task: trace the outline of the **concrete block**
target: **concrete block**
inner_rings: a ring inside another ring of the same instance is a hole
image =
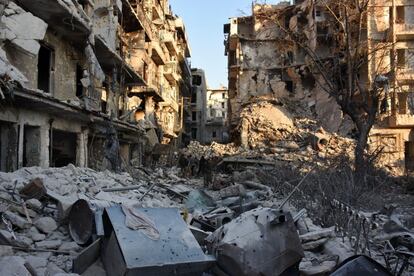
[[[21,229],[28,229],[31,227],[31,223],[29,222],[24,218],[12,212],[8,211],[5,212],[6,215],[9,219],[12,224]]]
[[[48,234],[56,230],[58,226],[57,225],[56,221],[53,218],[49,217],[43,217],[41,218],[40,218],[34,223],[37,228],[38,229],[42,232]]]
[[[25,266],[25,261],[23,258],[15,256],[11,256],[9,257],[4,257],[0,259],[0,275],[5,276],[13,276],[17,275],[22,276],[31,276],[31,274],[27,269]]]
[[[332,226],[331,228],[323,229],[316,231],[309,232],[300,236],[301,241],[304,243],[311,241],[315,241],[323,238],[327,238],[334,237],[335,235],[334,229]]]
[[[46,240],[48,241],[44,241],[36,242],[35,244],[36,248],[45,249],[57,249],[62,245],[62,241],[60,240]]]

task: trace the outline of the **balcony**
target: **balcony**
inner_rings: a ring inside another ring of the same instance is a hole
[[[399,82],[401,84],[414,82],[414,68],[399,68],[398,67],[396,76],[397,82]]]
[[[144,99],[147,97],[153,97],[154,101],[157,102],[163,102],[164,100],[159,90],[160,89],[155,89],[154,87],[148,86],[135,86],[128,94],[129,97],[136,96],[142,99]]]
[[[171,55],[178,55],[179,51],[176,42],[176,38],[174,33],[172,32],[166,31],[164,30],[160,32],[160,41],[165,44],[169,51]]]
[[[398,39],[410,39],[414,38],[414,24],[399,23],[395,25],[395,33]]]
[[[172,84],[173,84],[178,81],[179,81],[180,77],[177,71],[177,62],[169,62],[165,64],[163,68],[163,72],[166,79]]]
[[[390,127],[414,127],[414,115],[408,114],[395,114],[397,115],[393,115],[388,118]]]
[[[158,41],[152,41],[151,44],[151,57],[156,64],[159,65],[164,65],[166,62],[166,58],[164,53]]]
[[[145,82],[142,76],[133,68],[129,65],[125,63],[125,62],[118,53],[113,51],[105,42],[100,36],[95,36],[95,48],[96,56],[103,70],[107,72],[111,72],[114,66],[118,66],[119,68],[123,68],[123,72],[125,76],[125,84],[130,85],[145,85]]]
[[[224,126],[226,122],[226,119],[223,117],[213,117],[215,118],[211,118],[207,119],[206,125],[217,126]]]

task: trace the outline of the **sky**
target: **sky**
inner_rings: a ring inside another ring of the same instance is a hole
[[[222,85],[227,86],[227,58],[224,54],[224,42],[223,25],[229,22],[229,17],[234,17],[251,15],[251,10],[252,0],[169,0],[173,13],[183,18],[189,39],[191,51],[192,51],[191,64],[193,68],[199,68],[204,69],[206,73],[207,83],[210,88],[217,88]]]

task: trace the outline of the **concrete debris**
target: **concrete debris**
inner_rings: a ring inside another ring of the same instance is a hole
[[[21,257],[15,256],[6,256],[8,257],[4,257],[0,258],[0,275],[9,276],[13,276],[17,275],[22,276],[32,276],[32,275],[25,265],[26,264],[25,260]]]
[[[10,2],[6,8],[4,16],[0,17],[0,21],[4,26],[5,38],[11,42],[14,45],[32,55],[37,55],[39,51],[40,47],[39,41],[43,40],[45,36],[48,24],[39,18],[30,13],[25,11],[20,7],[13,2]],[[26,27],[30,25],[30,28]]]
[[[301,262],[299,268],[302,276],[303,275],[309,276],[312,275],[326,275],[333,271],[337,264],[337,262],[335,261],[323,261],[323,262],[319,264],[315,264],[309,261],[305,262]]]
[[[13,250],[11,246],[1,245],[0,246],[0,257],[9,256],[13,255]]]
[[[308,242],[315,241],[325,238],[330,238],[335,236],[334,227],[327,229],[322,229],[318,231],[315,231],[307,233],[303,235],[300,235],[300,238],[303,244]]]
[[[54,231],[58,228],[58,226],[56,222],[53,218],[49,217],[44,217],[40,218],[36,221],[34,223],[35,226],[42,232],[46,234],[48,234]]]
[[[7,58],[6,53],[0,46],[0,77],[5,78],[6,78],[17,81],[19,83],[24,86],[28,81],[24,74],[11,64],[9,60]]]
[[[62,241],[60,240],[46,240],[48,241],[44,241],[36,242],[35,244],[36,248],[45,249],[57,249],[62,245]]]
[[[85,256],[97,256],[83,264],[79,258],[76,262],[76,268],[85,270],[100,257],[90,252],[79,253],[98,237],[106,237],[107,221],[104,213],[114,206],[120,210],[120,214],[111,216],[112,225],[116,228],[122,226],[125,231],[131,231],[143,238],[156,242],[164,240],[160,220],[144,211],[144,216],[134,214],[134,218],[140,218],[140,224],[128,223],[135,228],[140,228],[143,221],[159,234],[159,239],[150,239],[141,229],[135,230],[128,228],[122,208],[150,208],[157,207],[168,208],[175,207],[183,210],[183,218],[201,246],[207,246],[210,253],[216,258],[218,269],[225,271],[230,275],[270,275],[275,270],[282,272],[287,269],[295,269],[306,275],[314,275],[331,271],[338,263],[353,254],[346,244],[336,236],[334,228],[323,229],[313,224],[304,211],[297,219],[297,223],[306,221],[300,235],[292,217],[287,210],[293,214],[297,213],[295,208],[287,204],[284,212],[267,207],[279,206],[282,201],[270,187],[265,185],[260,170],[255,170],[252,163],[247,163],[248,169],[237,172],[219,174],[224,184],[223,189],[215,190],[203,187],[202,178],[183,179],[179,169],[175,167],[169,168],[146,169],[146,179],[134,179],[128,173],[98,172],[90,169],[71,166],[45,169],[34,167],[25,168],[12,173],[0,173],[0,180],[4,189],[14,189],[22,191],[36,191],[32,183],[41,183],[42,196],[37,199],[28,199],[26,206],[35,216],[31,225],[15,208],[9,208],[5,213],[9,220],[17,226],[11,231],[1,229],[0,243],[8,246],[1,255],[6,256],[12,251],[14,255],[20,256],[39,273],[72,273],[72,262],[78,254]],[[66,220],[56,220],[60,217],[59,202],[68,202],[69,216]],[[277,261],[262,262],[269,256],[280,256],[285,256]],[[103,257],[103,264],[106,270],[114,271],[115,267],[108,267],[108,257]],[[2,196],[12,199],[11,194],[0,192]],[[279,240],[282,236],[287,238],[288,243],[283,243]],[[193,150],[206,147],[193,144]],[[87,235],[79,242],[83,232],[74,231],[85,231]],[[243,252],[245,257],[243,262],[238,256]],[[169,231],[173,231],[175,223],[170,225]],[[87,250],[97,249],[93,244]],[[47,251],[50,257],[43,259]],[[109,248],[106,254],[115,250]],[[209,264],[202,269],[208,270]],[[213,152],[208,149],[202,152]],[[124,207],[116,207],[121,203]],[[259,161],[255,166],[261,166]],[[82,228],[75,228],[76,224]],[[216,149],[221,147],[215,144]]]
[[[248,148],[255,149],[275,146],[277,142],[288,138],[294,125],[292,115],[284,107],[271,104],[267,102],[260,102],[262,103],[253,104],[243,109],[240,115],[240,125],[238,126],[240,133],[241,145]]]

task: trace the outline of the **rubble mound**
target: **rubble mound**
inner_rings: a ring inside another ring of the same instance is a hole
[[[263,102],[257,103],[248,106],[243,109],[240,116],[241,118],[239,126],[239,129],[241,133],[242,144],[247,146],[250,148],[260,148],[273,145],[277,142],[288,137],[290,134],[294,126],[293,117],[285,107],[275,105],[268,102]]]
[[[185,148],[181,150],[181,153],[188,157],[191,156],[197,159],[201,159],[204,156],[205,159],[210,159],[216,157],[222,157],[226,155],[235,155],[239,154],[242,149],[233,143],[226,144],[222,144],[215,142],[211,143],[211,145],[203,145],[197,141],[191,141],[189,145]]]

